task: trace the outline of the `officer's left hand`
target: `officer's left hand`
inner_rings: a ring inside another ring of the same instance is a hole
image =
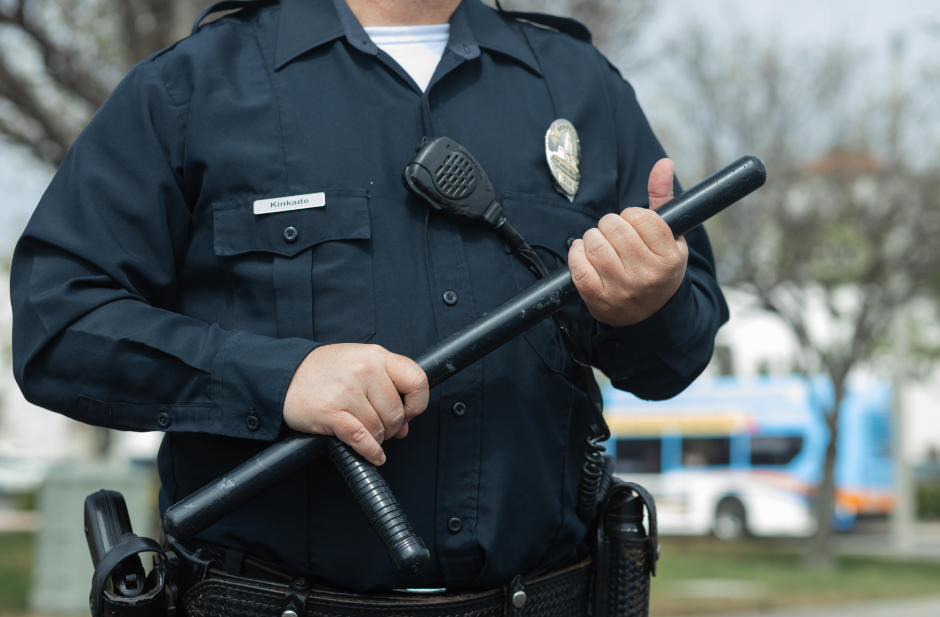
[[[633,207],[625,209],[620,216],[608,214],[599,221],[598,227],[588,230],[581,240],[575,240],[569,252],[569,267],[575,284],[592,316],[600,322],[617,329],[641,322],[660,310],[677,291],[684,277],[688,256],[688,248],[684,238],[675,239],[667,224],[653,211],[673,197],[674,163],[668,159],[661,159],[651,170],[648,187],[650,209]]]

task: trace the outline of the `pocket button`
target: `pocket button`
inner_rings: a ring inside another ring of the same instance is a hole
[[[283,236],[285,240],[289,243],[293,243],[297,240],[299,236],[299,232],[292,226],[288,226],[283,232]]]

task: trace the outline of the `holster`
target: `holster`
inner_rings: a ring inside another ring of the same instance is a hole
[[[655,575],[657,561],[659,553],[655,504],[652,495],[640,485],[613,478],[611,487],[601,505],[596,522],[596,565],[593,594],[593,617],[645,617],[649,614],[650,577]],[[642,526],[642,510],[639,510],[638,533],[622,534],[622,522],[612,508],[611,503],[622,503],[623,491],[635,492],[638,500],[646,510],[649,530],[646,534]]]
[[[175,617],[175,586],[172,573],[173,567],[171,560],[175,556],[167,553],[153,540],[128,534],[127,538],[108,552],[95,569],[89,601],[89,606],[92,617]],[[153,566],[145,581],[143,591],[135,597],[123,597],[112,592],[109,586],[109,579],[114,568],[128,557],[143,552],[154,552]]]

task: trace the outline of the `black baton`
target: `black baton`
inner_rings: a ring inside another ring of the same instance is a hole
[[[189,539],[328,451],[349,486],[370,525],[383,542],[396,569],[405,574],[416,574],[427,564],[429,553],[423,542],[412,529],[402,509],[376,468],[335,438],[311,434],[295,433],[277,442],[228,473],[168,509],[164,520],[166,532],[177,539]],[[580,297],[566,265],[426,351],[414,361],[427,373],[430,388],[434,387]],[[766,168],[759,158],[748,154],[715,173],[656,210],[676,236],[684,235],[719,212],[761,187],[766,179]]]

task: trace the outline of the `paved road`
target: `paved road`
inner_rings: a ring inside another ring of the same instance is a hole
[[[882,600],[823,607],[808,607],[772,610],[760,612],[736,613],[727,615],[727,617],[936,617],[940,616],[940,595],[935,597],[901,601],[895,600],[886,601]],[[719,617],[714,614],[707,617]]]

